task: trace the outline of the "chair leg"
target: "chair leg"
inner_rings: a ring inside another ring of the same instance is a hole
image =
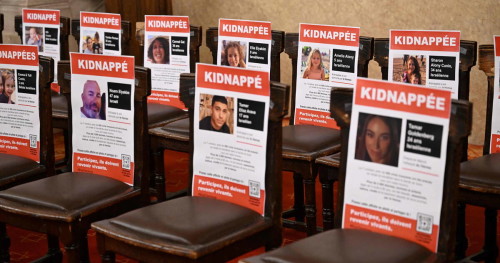
[[[325,231],[333,228],[333,221],[334,217],[333,202],[334,198],[333,197],[333,180],[330,180],[328,173],[328,168],[324,167],[319,167],[319,179],[321,183],[322,189],[322,204],[323,208],[322,212],[323,222],[323,228]]]
[[[49,235],[47,235],[48,251],[46,257],[46,258],[51,259],[48,261],[53,262],[62,262],[62,253],[59,247],[59,240],[57,236]]]
[[[68,260],[69,263],[84,263],[89,262],[89,258],[87,240],[87,236],[85,235],[81,238],[76,240],[79,240],[75,243],[65,244],[65,246],[66,253]]]
[[[0,239],[1,237],[0,244],[0,258],[1,262],[10,262],[10,256],[9,252],[10,244],[10,239],[7,234],[6,225],[5,223],[0,223]]]
[[[294,172],[293,176],[294,186],[294,207],[295,220],[298,222],[304,222],[305,213],[304,200],[304,188],[302,175]]]
[[[483,248],[485,253],[484,257],[485,263],[492,263],[496,262],[496,258],[498,257],[497,234],[497,210],[488,208],[485,208],[485,235],[484,246]]]
[[[153,156],[154,160],[153,159],[154,167],[154,181],[155,189],[157,194],[157,198],[158,202],[161,202],[166,200],[165,184],[164,167],[164,149],[154,150]]]
[[[468,243],[466,233],[466,204],[461,202],[458,202],[457,209],[457,225],[455,253],[456,260],[462,259],[466,257],[466,251],[468,247]]]
[[[305,188],[305,198],[306,220],[306,231],[308,236],[313,235],[317,232],[316,225],[316,212],[315,183],[317,175],[317,169],[315,165],[313,165],[310,170],[308,174],[304,175],[303,180]]]
[[[102,263],[114,263],[115,261],[115,253],[113,252],[107,251],[101,255],[101,257]]]

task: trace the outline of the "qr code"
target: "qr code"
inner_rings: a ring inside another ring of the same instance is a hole
[[[30,144],[30,148],[37,148],[37,135],[30,134],[29,136]]]
[[[429,234],[432,234],[433,218],[433,216],[420,213],[418,213],[417,216],[417,231]]]
[[[122,169],[125,169],[130,170],[131,160],[130,155],[121,154],[123,155],[121,156],[122,162]]]
[[[258,182],[249,180],[249,195],[253,197],[260,198],[260,183]]]

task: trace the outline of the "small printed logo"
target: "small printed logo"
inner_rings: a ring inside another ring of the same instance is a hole
[[[260,183],[255,181],[249,180],[249,195],[253,197],[260,198]]]
[[[123,155],[121,155],[122,165],[122,169],[130,170],[131,162],[131,160],[130,155],[121,154]]]

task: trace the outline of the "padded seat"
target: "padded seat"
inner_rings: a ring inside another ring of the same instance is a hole
[[[308,125],[292,125],[283,127],[283,158],[304,160],[307,161],[311,161],[321,156],[331,154],[340,150],[340,131],[333,129],[324,127]]]
[[[164,131],[168,132],[167,136],[183,141],[189,141],[189,118],[185,118],[177,120],[168,123],[161,128]]]
[[[329,166],[330,167],[336,167],[336,168],[340,167],[340,152],[334,153],[336,154],[321,157],[316,159],[316,164]]]
[[[131,187],[123,182],[102,176],[84,173],[64,173],[17,186],[16,186],[0,192],[0,207],[4,210],[11,211],[15,211],[20,214],[31,215],[38,218],[46,218],[63,220],[69,222],[76,220],[90,211],[94,211],[103,204],[110,203],[113,199],[122,198],[134,190]]]
[[[336,229],[321,233],[316,235],[296,242],[265,254],[243,260],[242,262],[254,263],[261,262],[278,263],[293,262],[338,263],[347,263],[351,262],[355,263],[404,262],[425,262],[434,260],[436,255],[425,248],[415,243],[397,238],[368,231],[351,229]]]
[[[148,124],[151,128],[151,126],[157,126],[163,122],[182,117],[187,118],[187,113],[183,110],[176,107],[161,104],[153,103],[147,103],[148,113]]]
[[[500,172],[500,153],[486,155],[461,163],[460,178],[460,187],[465,189],[474,190],[480,190],[480,192],[489,193],[493,193],[500,194],[500,182],[499,178]]]
[[[272,225],[271,220],[267,219],[256,212],[238,205],[210,198],[187,196],[160,203],[129,212],[115,218],[98,222],[91,224],[94,230],[127,243],[154,250],[173,253],[192,258],[197,258],[221,248],[226,245],[244,238],[264,229],[268,228]]]
[[[4,186],[9,184],[10,182],[23,181],[20,179],[24,177],[28,178],[34,175],[39,175],[44,173],[45,167],[30,159],[29,159],[14,155],[10,155],[5,153],[0,153],[0,171],[2,171],[0,174],[0,185]]]

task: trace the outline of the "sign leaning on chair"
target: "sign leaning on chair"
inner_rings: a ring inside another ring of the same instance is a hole
[[[407,239],[420,244],[432,251],[437,250],[444,177],[451,99],[451,91],[360,78],[357,82],[352,113],[346,174],[343,228],[359,228]]]
[[[85,172],[107,176],[126,183],[132,185],[134,176],[134,100],[135,84],[134,57],[128,56],[114,56],[71,53],[71,72],[72,76],[71,93],[73,141],[73,172]]]
[[[242,20],[223,19],[219,19],[217,65],[220,65],[258,70],[268,72],[270,72],[271,58],[270,59],[272,38],[271,23],[267,22]]]
[[[460,44],[460,31],[429,31],[407,30],[390,30],[389,68],[388,77],[391,81],[423,85],[452,91],[452,98],[458,98],[459,76]]]
[[[183,109],[187,109],[179,98],[179,77],[181,73],[190,73],[190,30],[189,17],[185,16],[159,16],[145,15],[145,37],[144,60],[144,66],[151,69],[152,79],[152,91],[150,96],[148,96],[148,102],[172,106]]]
[[[491,124],[492,122],[491,132],[490,153],[500,153],[500,122],[499,118],[500,114],[500,36],[494,36],[494,43],[495,65],[494,70],[495,70],[493,98],[492,106],[493,108],[492,113],[492,117]]]
[[[336,122],[330,116],[330,91],[332,87],[340,87],[353,88],[357,77],[359,45],[359,27],[352,27],[306,24],[300,24],[298,53],[296,101],[295,119],[294,120],[296,125],[312,125],[338,129]]]
[[[39,107],[39,71],[38,48],[34,46],[12,45],[0,45],[0,112],[3,112],[0,116],[0,153],[6,153],[23,157],[39,162],[40,160],[40,130]]]
[[[87,54],[121,55],[121,18],[120,14],[103,13],[95,12],[80,12],[80,52]]]
[[[253,210],[264,215],[267,134],[270,97],[270,89],[269,74],[266,72],[201,64],[197,64],[194,120],[193,187],[193,195],[210,197],[238,204]]]

